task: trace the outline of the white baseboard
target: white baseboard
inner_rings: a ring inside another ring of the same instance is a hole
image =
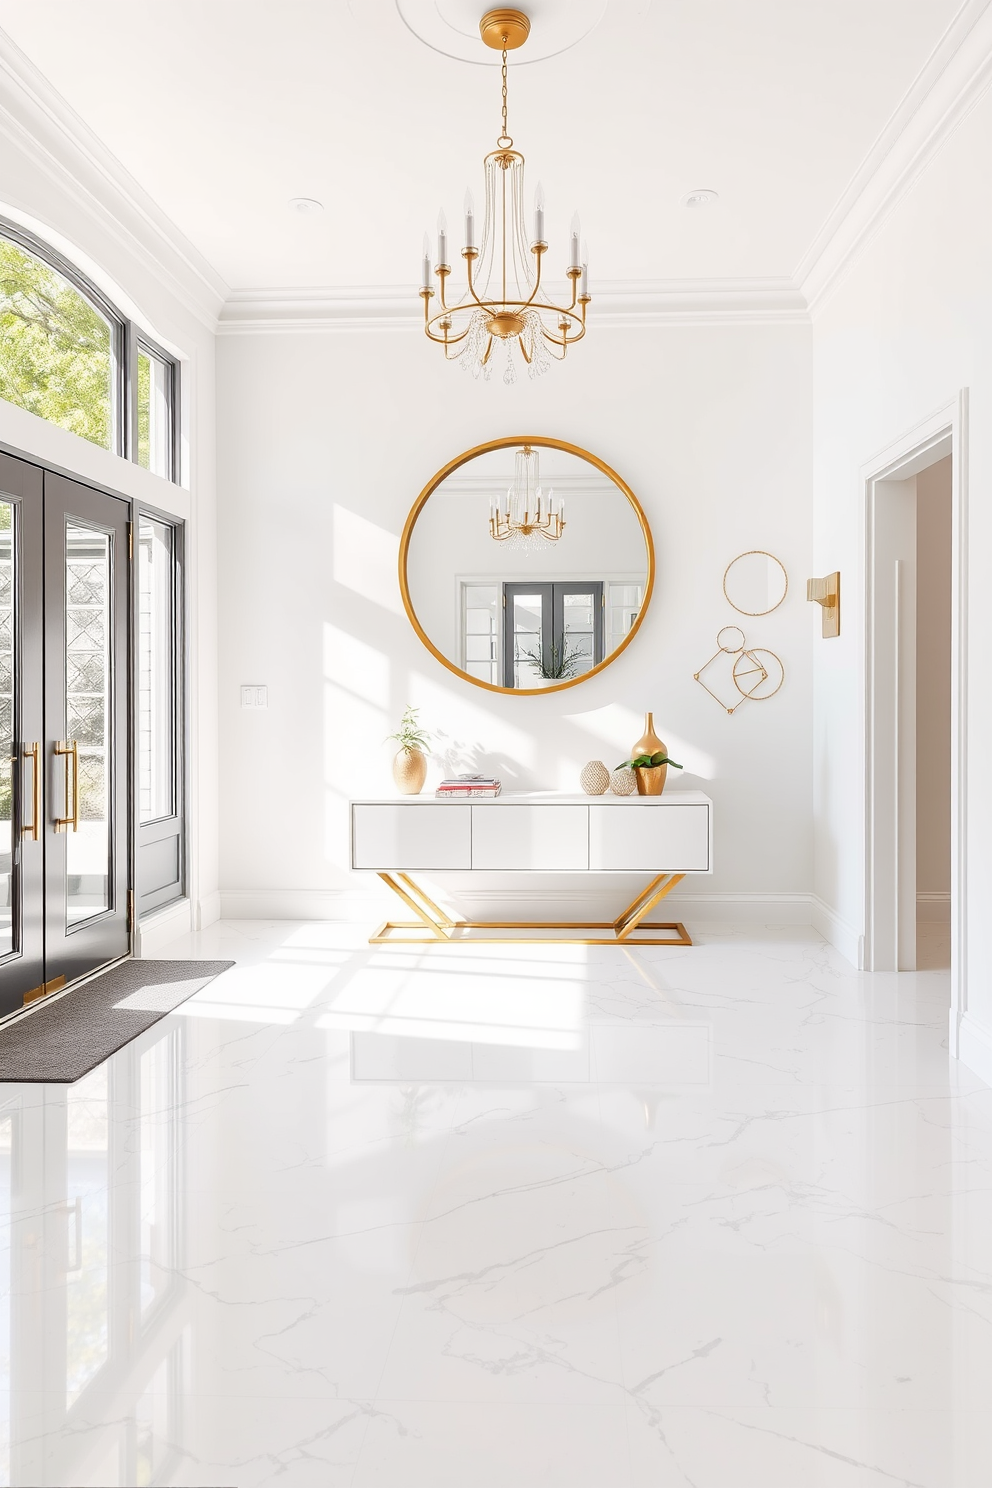
[[[957,1028],[958,1056],[961,1062],[987,1084],[992,1086],[992,1030],[977,1022],[972,1015],[966,1012],[961,1017]],[[951,1036],[951,1044],[952,1050],[954,1045],[954,1029],[952,1021]],[[953,1021],[956,1016],[952,1009],[951,1017]]]
[[[811,895],[811,922],[814,928],[858,970],[863,967],[863,937],[859,931],[847,922],[830,906],[817,895]]]
[[[269,890],[221,889],[219,898],[223,919],[362,921],[406,916],[401,904],[387,889],[348,890]],[[651,918],[678,918],[700,922],[779,926],[812,924],[812,895],[789,893],[769,894],[692,891],[687,893],[674,892],[661,904]],[[485,889],[444,893],[439,897],[471,918],[592,920],[608,918],[614,906],[603,890],[583,889],[571,892]],[[623,903],[623,894],[614,909],[618,913]]]
[[[215,892],[205,896],[196,901],[193,929],[202,930],[219,920],[222,916],[222,897],[220,892]]]
[[[917,917],[918,921],[950,923],[951,900],[949,891],[925,891],[917,893]]]
[[[138,922],[134,939],[134,954],[138,957],[153,955],[174,940],[189,933],[192,927],[192,907],[189,899],[182,899],[142,916]]]

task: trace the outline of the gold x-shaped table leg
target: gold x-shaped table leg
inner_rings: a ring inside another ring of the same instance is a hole
[[[681,873],[660,873],[625,909],[616,920],[609,922],[472,921],[450,917],[404,872],[380,872],[378,876],[418,918],[411,922],[385,921],[370,938],[370,944],[496,943],[607,945],[611,944],[692,946],[692,941],[681,922],[649,922],[646,917],[685,876]],[[551,937],[528,932],[549,931],[575,932],[580,930],[610,932],[593,936],[570,934]],[[638,935],[637,931],[666,932],[666,937]],[[479,931],[517,932],[509,935],[477,935]]]

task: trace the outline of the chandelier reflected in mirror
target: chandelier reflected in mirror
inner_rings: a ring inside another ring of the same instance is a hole
[[[555,498],[553,489],[543,492],[540,482],[539,451],[531,446],[525,445],[515,453],[514,483],[504,495],[491,500],[489,524],[491,537],[497,541],[510,541],[512,546],[533,549],[537,537],[556,542],[561,536],[565,527],[563,498]]]
[[[552,360],[564,360],[570,347],[584,336],[589,295],[587,265],[581,244],[578,217],[572,218],[567,276],[571,301],[560,306],[549,299],[542,285],[544,257],[546,253],[544,192],[539,184],[535,197],[532,229],[529,233],[524,202],[524,161],[508,132],[507,53],[525,43],[531,26],[523,11],[499,8],[484,15],[479,27],[484,43],[502,53],[502,130],[494,150],[485,156],[485,199],[481,231],[478,235],[472,193],[466,192],[462,256],[466,267],[466,287],[458,300],[450,299],[447,222],[442,211],[438,220],[437,259],[432,272],[430,240],[425,233],[420,294],[424,302],[425,330],[429,339],[443,347],[445,357],[477,375],[490,376],[495,358],[504,357],[503,381],[516,381],[513,352],[515,344],[532,377],[546,371]]]

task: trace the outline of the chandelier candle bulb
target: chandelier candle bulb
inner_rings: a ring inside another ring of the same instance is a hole
[[[584,262],[581,267],[580,286],[579,290],[580,298],[584,298],[588,296],[588,264]]]
[[[534,239],[535,245],[543,245],[545,240],[545,202],[543,188],[539,182],[535,195],[535,216]]]
[[[580,224],[578,214],[572,218],[570,242],[570,269],[581,269],[580,231]]]
[[[430,242],[428,234],[425,231],[424,238],[422,265],[422,290],[431,291],[432,287],[431,282],[431,269]]]
[[[442,266],[448,266],[447,249],[447,225],[445,213],[442,208],[438,215],[438,264]]]
[[[471,250],[475,248],[475,225],[474,200],[470,190],[466,190],[464,204],[464,234],[466,250]]]

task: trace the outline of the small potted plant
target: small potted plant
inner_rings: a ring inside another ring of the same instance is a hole
[[[684,768],[668,757],[667,753],[662,751],[650,755],[642,754],[622,763],[617,769],[630,768],[634,771],[638,795],[660,795],[664,789],[669,765],[678,769]]]
[[[403,714],[398,731],[386,737],[399,743],[400,748],[394,759],[392,768],[394,781],[402,794],[418,794],[424,785],[427,771],[427,757],[424,751],[430,740],[430,734],[420,726],[418,718],[419,710],[408,705]]]

